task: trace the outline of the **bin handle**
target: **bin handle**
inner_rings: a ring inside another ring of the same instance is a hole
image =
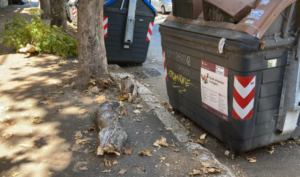
[[[123,9],[124,1],[126,0],[122,0],[122,3],[120,9],[121,11]]]
[[[223,49],[225,44],[226,38],[222,38],[219,42],[218,47],[218,53],[222,54],[223,53]]]

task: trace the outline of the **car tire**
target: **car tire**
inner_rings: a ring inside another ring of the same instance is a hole
[[[162,14],[166,14],[166,11],[164,6],[161,7],[161,12]]]

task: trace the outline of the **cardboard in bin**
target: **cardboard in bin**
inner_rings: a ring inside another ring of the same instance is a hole
[[[251,10],[256,8],[261,2],[263,0],[203,0],[203,11],[204,19],[208,21],[221,21],[226,22],[237,23],[247,16],[251,11]]]
[[[172,12],[174,16],[180,17],[184,18],[197,19],[200,14],[201,14],[203,10],[202,5],[202,0],[172,0]]]

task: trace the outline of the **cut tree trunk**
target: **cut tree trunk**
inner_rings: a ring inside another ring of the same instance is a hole
[[[121,93],[122,95],[127,94],[129,94],[128,99],[129,103],[130,102],[135,99],[136,99],[136,98],[138,94],[137,89],[138,91],[137,83],[133,76],[127,76],[123,78],[122,77],[121,84]]]
[[[51,15],[50,6],[50,0],[39,0],[39,10],[40,8],[43,12],[41,15],[41,19],[46,20],[50,19]]]
[[[98,137],[100,143],[98,147],[97,154],[98,155],[104,155],[105,151],[107,153],[114,153],[118,155],[120,155],[120,151],[123,144],[126,140],[127,138],[127,134],[121,126],[119,122],[118,121],[118,114],[117,116],[118,109],[120,104],[117,102],[106,102],[101,105],[97,111],[96,116],[96,120],[97,126],[100,130]]]
[[[78,19],[78,25],[77,23],[78,31],[78,80],[77,84],[80,89],[84,89],[88,85],[89,77],[93,75],[100,80],[104,79],[109,80],[108,67],[106,55],[106,51],[104,42],[103,17],[103,0],[79,0]]]
[[[66,29],[67,23],[66,13],[65,8],[65,4],[64,0],[50,0],[51,6],[50,13],[51,11],[51,26],[56,25],[58,27],[64,27],[62,28]]]

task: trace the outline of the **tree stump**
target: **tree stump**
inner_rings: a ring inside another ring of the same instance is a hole
[[[130,102],[131,102],[130,100],[132,97],[133,101],[137,96],[137,92],[138,94],[137,90],[138,90],[136,79],[135,81],[134,77],[130,76],[127,76],[121,79],[121,93],[122,95],[126,94],[130,94],[130,99],[127,100]]]
[[[97,152],[97,155],[104,155],[105,152],[110,153],[114,153],[118,155],[120,155],[121,148],[123,144],[126,140],[127,138],[127,134],[124,129],[120,124],[118,121],[118,113],[117,115],[118,109],[120,104],[117,102],[104,102],[98,109],[96,115],[96,121],[97,125],[100,130],[99,135],[98,133],[99,144]]]

